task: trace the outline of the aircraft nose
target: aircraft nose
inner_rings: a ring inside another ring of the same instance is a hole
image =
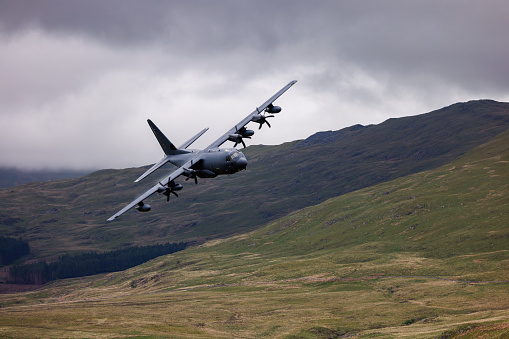
[[[247,168],[247,162],[246,158],[242,157],[238,159],[236,163],[236,166],[239,171]]]

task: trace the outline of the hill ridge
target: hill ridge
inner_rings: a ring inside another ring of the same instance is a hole
[[[291,213],[256,230],[224,239],[217,239],[175,254],[161,257],[126,271],[69,281],[57,281],[39,291],[10,296],[0,296],[0,320],[4,334],[21,333],[23,337],[50,336],[79,336],[85,328],[88,336],[124,336],[128,335],[171,336],[185,338],[234,337],[324,338],[345,336],[393,338],[404,337],[433,338],[463,332],[501,337],[509,333],[509,301],[507,297],[509,253],[509,232],[507,225],[509,210],[509,129],[495,138],[441,167],[358,190]]]
[[[81,251],[115,249],[131,245],[140,245],[170,241],[193,241],[197,242],[249,231],[291,212],[358,189],[443,165],[476,146],[489,140],[509,127],[509,104],[483,100],[474,102],[456,104],[425,114],[389,120],[377,125],[364,126],[356,125],[340,130],[340,138],[332,137],[336,132],[310,136],[307,141],[318,139],[328,142],[302,144],[305,140],[291,142],[275,146],[251,146],[243,150],[249,161],[247,172],[240,172],[233,176],[200,181],[199,185],[186,185],[178,199],[172,199],[170,204],[156,196],[151,198],[152,212],[144,215],[133,211],[113,224],[106,224],[106,218],[141,193],[147,186],[131,183],[145,170],[141,168],[98,171],[78,179],[71,179],[47,183],[34,183],[0,191],[1,210],[0,215],[0,229],[5,235],[26,238],[38,259],[71,251]]]

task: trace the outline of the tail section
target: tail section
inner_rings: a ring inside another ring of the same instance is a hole
[[[188,153],[188,151],[182,150],[177,149],[169,140],[149,118],[147,121],[149,125],[165,154],[165,155],[159,162],[155,164],[148,170],[137,179],[136,178],[135,183],[140,181],[158,169],[163,166],[168,162],[170,162],[171,156],[179,154]]]
[[[166,155],[173,155],[183,153],[181,152],[180,152],[158,128],[150,119],[147,121],[150,127]]]
[[[172,157],[180,154],[187,154],[192,152],[185,149],[208,130],[208,128],[201,131],[196,135],[183,144],[178,150],[169,140],[158,128],[150,119],[147,121],[149,125],[165,154],[165,155],[159,162],[155,164],[148,170],[137,179],[136,178],[135,183],[140,181],[167,163],[178,157]]]

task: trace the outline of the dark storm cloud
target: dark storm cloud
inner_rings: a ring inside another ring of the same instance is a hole
[[[231,53],[241,53],[240,59],[249,59],[249,52],[262,59],[271,57],[281,49],[299,52],[286,60],[291,66],[296,62],[333,62],[354,63],[365,69],[390,76],[413,73],[416,77],[431,73],[458,84],[472,86],[509,85],[506,60],[509,50],[505,37],[509,7],[504,1],[378,1],[185,1],[50,1],[41,2],[23,1],[6,1],[2,7],[0,25],[4,31],[12,34],[30,28],[39,28],[52,34],[84,36],[111,44],[143,48],[156,45],[169,53],[188,56],[192,61],[212,58],[220,58]],[[262,68],[267,62],[259,62]]]
[[[171,49],[180,47],[186,51],[190,48],[202,50],[223,50],[237,47],[245,42],[253,45],[253,48],[268,48],[277,43],[278,31],[273,29],[274,24],[278,25],[277,18],[271,19],[272,12],[264,13],[263,8],[274,9],[266,4],[257,5],[243,1],[194,1],[188,2],[176,1],[50,1],[43,2],[19,1],[7,3],[3,10],[1,26],[4,31],[11,33],[29,28],[37,28],[57,34],[85,35],[114,44],[127,45],[150,45],[154,43],[169,43]]]
[[[154,2],[146,6],[145,2],[129,1],[73,1],[51,0],[42,2],[26,1],[2,1],[1,28],[11,33],[29,28],[37,28],[54,33],[73,34],[84,34],[93,36],[100,39],[107,39],[113,42],[130,42],[147,40],[165,26],[158,27],[157,25],[162,23],[167,11],[167,6],[161,6],[163,2]],[[151,21],[145,21],[143,16],[151,17]],[[134,18],[139,16],[139,20]]]
[[[178,140],[184,140],[201,127],[210,126],[211,141],[252,108],[290,80],[296,79],[300,82],[280,100],[289,114],[282,114],[277,121],[286,128],[258,133],[255,142],[276,143],[305,137],[319,130],[340,128],[357,123],[378,123],[390,117],[418,114],[460,101],[483,98],[507,101],[509,86],[509,47],[504,36],[508,30],[509,5],[502,1],[280,1],[0,1],[0,140],[17,146],[0,148],[2,164],[26,166],[117,167],[154,162],[161,154],[143,121],[149,117],[155,119]],[[7,126],[22,126],[17,133]]]

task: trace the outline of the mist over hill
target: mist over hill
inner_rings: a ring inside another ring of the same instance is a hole
[[[0,190],[0,229],[5,236],[21,237],[29,242],[34,256],[38,258],[53,256],[71,251],[79,252],[93,250],[115,249],[130,245],[142,245],[172,241],[201,241],[249,231],[296,210],[322,202],[330,198],[393,179],[444,165],[473,148],[486,142],[509,127],[509,104],[486,100],[455,104],[426,114],[388,120],[378,125],[361,126],[357,125],[337,131],[320,132],[304,140],[295,141],[276,146],[250,146],[243,150],[248,160],[248,170],[230,176],[199,180],[199,185],[181,180],[185,187],[178,198],[172,198],[168,204],[163,197],[153,196],[147,201],[152,205],[152,212],[143,214],[131,210],[113,223],[106,223],[106,219],[174,168],[169,166],[138,184],[132,182],[147,168],[136,168],[121,170],[102,170],[77,179],[31,184]],[[283,127],[275,125],[272,130]]]
[[[0,167],[0,188],[9,188],[33,182],[41,182],[59,180],[73,178],[77,178],[93,172],[89,170],[30,170],[8,167]]]

